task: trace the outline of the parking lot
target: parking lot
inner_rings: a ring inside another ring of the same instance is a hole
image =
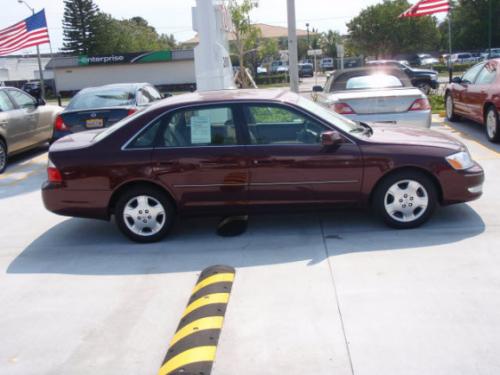
[[[233,266],[237,271],[213,373],[218,375],[239,374],[500,374],[500,284],[498,240],[500,234],[499,187],[500,147],[487,142],[482,127],[469,122],[450,125],[435,117],[434,129],[460,138],[486,170],[487,179],[483,198],[473,203],[444,208],[425,226],[417,230],[397,231],[389,229],[365,212],[356,210],[288,215],[250,216],[248,230],[238,237],[224,238],[217,235],[216,228],[220,218],[182,219],[168,239],[152,246],[129,243],[111,223],[59,217],[45,210],[40,197],[40,186],[45,177],[47,149],[40,149],[15,159],[0,179],[0,206],[3,224],[0,229],[0,374],[153,374],[157,372],[200,271],[209,265],[222,264]]]

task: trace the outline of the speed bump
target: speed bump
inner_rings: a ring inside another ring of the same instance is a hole
[[[170,342],[167,354],[157,375],[209,375],[211,372],[227,306],[235,275],[234,268],[226,266],[214,266],[206,269],[202,272],[192,292],[190,299],[174,336]]]

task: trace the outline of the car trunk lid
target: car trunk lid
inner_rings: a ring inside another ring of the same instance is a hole
[[[65,151],[69,150],[82,148],[87,147],[92,145],[96,136],[104,130],[100,129],[98,130],[93,130],[80,132],[71,134],[64,137],[58,140],[52,144],[50,148],[50,152]]]
[[[420,90],[412,88],[404,89],[365,90],[353,91],[340,91],[333,94],[330,99],[332,103],[346,103],[353,109],[356,114],[372,114],[395,113],[402,113],[407,112],[412,105],[416,100],[424,97]]]
[[[66,111],[61,114],[64,124],[73,132],[78,132],[93,129],[98,129],[108,127],[128,116],[133,109],[130,107],[118,107],[116,108],[107,108],[88,110],[82,110]]]

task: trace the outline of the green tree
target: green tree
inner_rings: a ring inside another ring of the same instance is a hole
[[[96,31],[96,41],[91,51],[91,54],[104,54],[151,51],[173,49],[176,45],[175,38],[171,35],[159,35],[155,29],[147,21],[140,17],[136,17],[126,20],[118,20],[107,14],[101,13],[97,16],[98,24]]]
[[[383,2],[366,8],[356,17],[351,20],[348,24],[350,44],[350,48],[354,49],[363,54],[373,56],[377,58],[386,57],[391,57],[397,54],[438,50],[440,43],[440,33],[436,18],[431,16],[406,18],[397,18],[400,14],[410,7],[408,0],[384,0]]]
[[[63,21],[63,31],[64,39],[63,50],[67,52],[78,54],[88,54],[94,47],[96,40],[95,34],[97,26],[97,20],[99,9],[97,5],[91,0],[64,0],[65,7]]]
[[[277,39],[264,39],[260,41],[258,49],[258,55],[260,60],[273,60],[278,56],[279,50],[279,44]]]
[[[489,35],[488,18],[491,16],[492,23],[492,47],[500,47],[500,0],[460,0],[455,5],[451,13],[452,21],[452,43],[454,51],[475,50],[483,50],[489,48]],[[448,51],[448,25],[447,20],[440,25],[442,36],[441,46],[443,50]],[[489,10],[490,2],[491,1],[491,15]]]
[[[260,30],[252,24],[249,15],[252,10],[258,6],[258,2],[250,0],[230,0],[228,4],[228,8],[234,28],[234,45],[236,49],[240,66],[240,78],[241,82],[244,87],[249,84],[246,80],[245,65],[245,55],[251,51],[257,49],[258,40],[260,37]]]
[[[329,57],[336,58],[337,56],[337,50],[336,45],[342,42],[341,36],[339,32],[330,30],[321,35],[320,44],[322,50],[325,55]]]

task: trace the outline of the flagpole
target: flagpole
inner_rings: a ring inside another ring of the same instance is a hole
[[[39,71],[40,84],[41,88],[41,98],[44,99],[45,97],[45,85],[43,73],[40,51],[39,45],[36,46]],[[30,6],[26,1],[22,0],[18,0],[18,3],[24,3],[31,11],[33,16],[34,14],[35,16],[35,9]]]
[[[451,14],[451,8],[448,15],[448,32],[449,52],[448,62],[449,78],[449,83],[453,82],[452,81],[453,75],[453,71],[452,52],[452,39]]]

